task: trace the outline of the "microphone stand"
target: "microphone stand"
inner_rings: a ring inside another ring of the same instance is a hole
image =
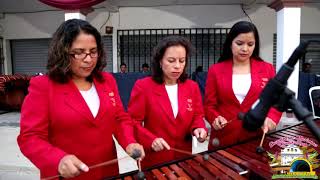
[[[313,134],[320,143],[320,130],[314,121],[314,119],[313,114],[306,109],[295,97],[295,93],[288,88],[286,86],[286,80],[288,79],[292,72],[294,68],[294,66],[297,62],[299,58],[297,57],[301,57],[305,52],[308,45],[312,42],[314,42],[319,43],[320,41],[316,41],[310,40],[312,41],[306,41],[308,42],[302,41],[299,45],[298,50],[294,52],[287,62],[281,68],[278,73],[281,73],[279,77],[278,81],[273,81],[273,85],[274,85],[279,88],[278,89],[278,94],[280,91],[280,95],[278,101],[276,102],[274,107],[283,113],[286,109],[290,108],[292,109],[294,113],[298,120],[303,121]]]
[[[275,108],[282,112],[284,112],[287,108],[291,108],[293,111],[298,120],[303,121],[313,134],[320,143],[320,130],[314,120],[313,114],[302,105],[300,101],[298,101],[295,97],[295,93],[285,86],[285,81],[279,81],[277,82],[277,86],[282,86],[278,88],[283,90],[281,91],[279,99],[275,105]],[[304,42],[306,41],[301,41],[299,45],[300,49],[299,51],[293,53],[293,54],[289,59],[286,64],[285,64],[281,67],[284,69],[282,76],[284,79],[280,78],[283,80],[287,79],[291,75],[290,71],[292,72],[294,66],[298,60],[301,55],[306,53],[305,52],[307,47],[310,43],[320,43],[320,41],[315,40],[311,40],[311,41]],[[294,55],[297,54],[296,56]]]
[[[270,79],[266,86],[260,95],[260,97],[253,106],[254,107],[244,115],[240,113],[239,118],[243,120],[243,127],[249,130],[255,130],[260,127],[261,127],[271,107],[274,106],[278,111],[284,112],[288,108],[293,109],[294,113],[299,120],[303,120],[307,126],[315,136],[319,143],[320,141],[320,131],[315,122],[312,113],[307,110],[295,97],[295,93],[286,87],[288,79],[292,73],[295,65],[298,61],[305,53],[306,49],[310,42],[315,42],[320,43],[320,41],[315,41],[301,41],[299,45],[292,54],[289,59],[279,70],[274,78]]]
[[[295,93],[288,88],[286,87],[285,86],[284,90],[280,96],[279,100],[275,105],[274,107],[278,110],[282,112],[284,112],[286,109],[291,108],[293,111],[298,120],[303,121],[310,130],[312,133],[316,138],[319,143],[320,141],[320,130],[314,120],[313,114],[309,111],[302,105],[300,101],[295,98]]]

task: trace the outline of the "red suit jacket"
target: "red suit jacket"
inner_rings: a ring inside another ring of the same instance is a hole
[[[212,127],[209,148],[209,149],[213,149],[212,143],[212,139],[216,137],[220,143],[220,147],[233,144],[244,140],[262,133],[259,129],[257,132],[249,132],[242,127],[242,121],[238,117],[238,112],[247,112],[258,98],[262,90],[268,81],[270,79],[275,76],[275,71],[272,65],[263,61],[259,61],[251,58],[251,86],[245,98],[241,104],[239,102],[234,94],[232,87],[232,59],[212,65],[209,70],[206,83],[205,94],[205,115],[207,120],[211,124],[217,116],[221,115],[228,121],[233,121],[228,124],[221,130],[216,131]],[[278,123],[281,117],[281,113],[272,108],[268,113],[268,117],[272,119],[276,123]]]
[[[153,81],[151,77],[147,77],[136,82],[131,93],[131,96],[128,107],[128,111],[132,119],[136,122],[135,131],[137,141],[142,144],[146,151],[146,156],[142,163],[143,168],[158,164],[159,164],[184,157],[186,155],[170,150],[171,151],[164,150],[159,152],[155,152],[151,149],[151,145],[154,139],[160,137],[164,139],[171,147],[186,150],[191,152],[192,146],[191,139],[191,135],[194,128],[205,128],[204,117],[201,95],[197,84],[189,79],[183,83],[178,83],[178,113],[176,119],[174,117],[170,101],[165,88],[165,84],[159,84]],[[144,122],[144,127],[140,124]]]
[[[132,123],[128,114],[124,112],[117,88],[116,82],[110,74],[102,73],[105,81],[101,83],[94,79],[95,86],[100,99],[100,108],[95,119],[90,110],[75,84],[71,81],[65,84],[62,84],[51,81],[47,76],[37,76],[30,81],[29,92],[25,99],[22,107],[20,124],[21,128],[18,138],[18,143],[23,154],[31,160],[40,170],[42,178],[58,175],[58,165],[62,157],[68,154],[73,154],[89,166],[104,162],[116,158],[116,151],[112,136],[113,133],[124,148],[130,143],[135,142],[134,137]],[[118,168],[117,163],[109,166],[104,166],[100,168],[90,169],[88,173],[84,173],[74,179],[100,179],[107,176],[118,175]]]

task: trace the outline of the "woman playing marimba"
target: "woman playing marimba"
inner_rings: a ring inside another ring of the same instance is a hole
[[[240,21],[233,26],[227,36],[223,48],[223,52],[217,64],[212,65],[208,72],[205,93],[205,112],[206,118],[212,126],[211,139],[217,138],[219,141],[215,140],[209,143],[209,149],[215,148],[214,145],[218,145],[223,146],[233,144],[256,135],[261,131],[253,132],[249,132],[242,127],[242,121],[238,117],[238,113],[248,111],[259,96],[266,83],[275,75],[274,67],[270,64],[263,61],[259,56],[259,37],[257,29],[254,24],[244,21]],[[264,132],[275,128],[282,114],[274,109],[270,109],[262,128]]]
[[[163,39],[156,47],[154,52],[152,68],[152,77],[148,77],[137,81],[132,90],[128,107],[128,111],[132,119],[136,122],[135,131],[137,141],[143,145],[146,150],[146,156],[141,165],[145,167],[165,162],[183,157],[185,154],[172,150],[177,149],[191,152],[191,138],[185,138],[192,135],[197,137],[199,141],[204,141],[207,135],[207,131],[203,119],[204,115],[200,91],[198,85],[194,82],[187,79],[186,70],[188,59],[191,49],[191,44],[187,39],[177,36],[170,36]]]

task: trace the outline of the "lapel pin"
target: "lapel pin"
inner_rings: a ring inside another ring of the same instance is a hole
[[[187,104],[187,109],[188,111],[192,111],[192,104],[190,103]],[[189,100],[189,99],[188,98],[188,100]]]
[[[190,107],[187,108],[188,111],[192,111],[193,109]]]

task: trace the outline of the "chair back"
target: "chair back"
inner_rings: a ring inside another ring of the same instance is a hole
[[[320,86],[314,86],[309,89],[309,95],[311,103],[312,109],[313,114],[315,118],[320,118]]]

